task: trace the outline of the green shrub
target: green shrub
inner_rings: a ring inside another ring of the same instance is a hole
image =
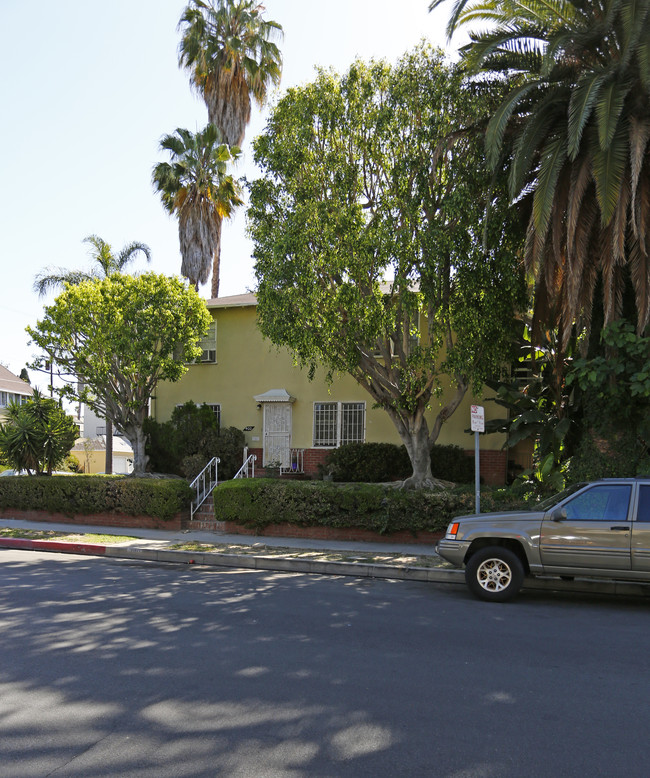
[[[323,482],[280,481],[272,479],[244,479],[225,483],[214,489],[215,516],[217,520],[235,522],[260,531],[269,524],[286,523],[302,526],[351,527],[387,533],[405,530],[414,532],[423,530],[435,532],[443,531],[453,516],[473,512],[474,498],[470,493],[457,494],[450,491],[406,490],[375,484],[338,484]]]
[[[569,463],[568,470],[568,481],[573,482],[594,480],[610,477],[629,477],[650,474],[650,458],[646,447],[639,439],[634,428],[613,434],[609,429],[609,436],[597,438],[591,431],[585,432]]]
[[[412,467],[405,447],[386,443],[357,443],[345,445],[331,451],[321,469],[322,472],[331,474],[334,481],[376,483],[403,480],[411,475]],[[433,445],[431,453],[432,472],[435,477],[452,482],[467,483],[474,480],[474,458],[466,455],[463,449],[454,445]]]
[[[150,516],[164,521],[169,520],[189,506],[193,493],[183,479],[176,479],[87,476],[10,476],[0,478],[0,509],[35,510],[62,513],[68,516],[89,515],[103,512]]]
[[[331,451],[328,455],[322,468],[324,472],[331,474],[334,481],[376,483],[403,479],[409,476],[412,471],[409,458],[404,446],[385,443],[355,443],[344,445]]]
[[[153,471],[176,474],[193,480],[214,456],[220,459],[218,474],[220,480],[231,479],[241,466],[245,437],[242,431],[234,427],[220,428],[212,410],[206,406],[198,406],[191,401],[173,410],[171,421],[160,423],[148,418],[145,424],[145,431],[147,435],[147,453],[150,458],[150,466]]]

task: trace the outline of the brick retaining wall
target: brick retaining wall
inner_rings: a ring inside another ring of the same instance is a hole
[[[303,527],[287,523],[281,523],[270,525],[260,530],[246,527],[237,523],[213,520],[199,520],[190,522],[186,527],[191,530],[206,530],[241,535],[260,537],[279,537],[342,541],[356,541],[407,544],[411,543],[434,544],[442,537],[444,533],[402,531],[389,534],[381,534],[368,530],[356,528]]]
[[[182,529],[187,525],[189,518],[189,512],[177,514],[174,518],[166,521],[149,516],[120,514],[106,512],[93,514],[71,516],[61,513],[55,513],[42,510],[27,510],[5,509],[0,511],[0,519],[9,519],[41,522],[46,523],[58,523],[82,525],[91,525],[126,528],[135,528],[158,529],[177,531]]]

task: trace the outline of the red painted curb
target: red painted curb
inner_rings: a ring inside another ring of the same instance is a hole
[[[43,551],[88,555],[104,556],[106,551],[106,546],[98,544],[80,543],[56,541],[24,539],[12,538],[0,538],[0,548],[20,549],[24,550]]]

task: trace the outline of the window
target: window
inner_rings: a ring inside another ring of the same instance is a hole
[[[210,404],[206,403],[205,406],[211,409],[216,418],[218,428],[220,428],[221,424],[221,404]]]
[[[216,363],[216,321],[213,321],[210,325],[208,331],[203,339],[198,343],[202,351],[201,357],[196,361],[203,363]]]
[[[631,486],[622,484],[608,484],[595,486],[580,494],[565,504],[568,519],[580,520],[627,521],[628,509],[631,491]]]
[[[650,486],[645,486],[641,485],[639,489],[639,496],[637,514],[637,521],[642,522],[650,522]]]
[[[365,402],[359,402],[343,403],[339,402],[316,402],[314,406],[314,447],[336,447],[350,443],[363,442],[365,438]]]
[[[20,405],[27,403],[29,399],[27,396],[16,393],[8,392],[4,391],[0,391],[0,407],[6,407],[12,402],[16,403]]]

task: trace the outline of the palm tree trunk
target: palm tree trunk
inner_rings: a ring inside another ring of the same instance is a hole
[[[220,218],[214,222],[214,227],[213,236],[215,241],[213,255],[212,274],[211,299],[217,298],[219,294],[220,268],[221,237],[222,225],[222,219]]]

